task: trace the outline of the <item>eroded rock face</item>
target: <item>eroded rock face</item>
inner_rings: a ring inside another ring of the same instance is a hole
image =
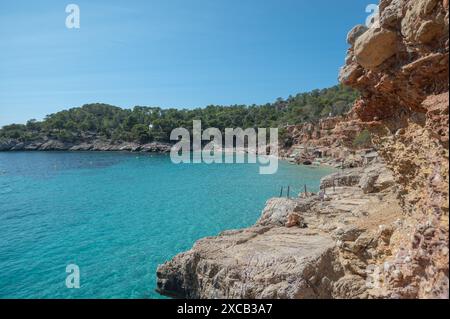
[[[406,12],[404,17],[401,22],[401,31],[406,41],[412,44],[416,43],[428,45],[432,40],[438,39],[446,34],[448,38],[448,11],[436,10],[440,7],[443,8],[445,1],[437,0],[417,0],[415,1],[409,1],[406,6]]]
[[[349,56],[339,78],[342,82],[361,91],[361,98],[353,107],[361,122],[372,131],[377,149],[393,173],[399,192],[401,203],[405,214],[403,224],[393,235],[399,240],[389,244],[394,256],[373,270],[380,282],[371,292],[372,296],[403,298],[449,298],[448,261],[449,216],[448,201],[448,126],[449,90],[448,70],[449,46],[448,21],[449,9],[447,0],[382,0],[380,4],[380,28],[366,31],[349,50]],[[388,43],[388,50],[381,56],[376,44]],[[385,34],[378,38],[373,34]]]
[[[319,235],[302,228],[268,227],[256,226],[245,230],[225,232],[217,237],[203,239],[196,243],[192,250],[177,256],[171,261],[159,267],[157,272],[158,280],[158,289],[161,293],[184,298],[241,298],[252,299],[277,298],[284,299],[315,298],[331,298],[333,288],[332,284],[339,278],[343,276],[343,271],[338,262],[338,255],[335,249],[335,244],[331,237]]]
[[[384,12],[380,17],[380,26],[387,29],[395,27],[401,20],[404,15],[406,8],[405,2],[408,0],[402,0],[394,1],[390,0],[388,1],[384,1],[380,3],[380,11]]]
[[[350,187],[353,186],[358,185],[359,182],[363,173],[363,169],[349,169],[351,170],[346,170],[332,174],[321,179],[320,189],[324,189],[334,187],[339,187],[346,186]]]
[[[310,163],[326,163],[332,166],[349,167],[362,166],[364,154],[370,146],[354,146],[354,140],[364,129],[354,112],[351,112],[343,116],[324,118],[315,124],[310,123],[288,126],[286,128],[286,133],[290,138],[291,145],[287,147],[280,146],[280,156],[287,159],[291,162],[299,164]]]

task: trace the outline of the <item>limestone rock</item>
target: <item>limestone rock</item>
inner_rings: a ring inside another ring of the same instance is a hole
[[[268,201],[260,219],[257,221],[257,225],[266,226],[270,225],[281,226],[285,226],[288,222],[288,218],[291,213],[296,209],[297,205],[297,201],[292,199],[282,198],[275,198]]]
[[[380,29],[372,29],[363,34],[356,42],[353,50],[357,61],[365,68],[361,76],[343,78],[343,83],[361,91],[361,99],[355,103],[353,110],[358,117],[371,131],[376,148],[392,174],[381,173],[374,186],[374,191],[390,192],[393,185],[399,198],[404,213],[392,238],[383,244],[389,253],[383,261],[376,261],[373,266],[374,283],[371,294],[378,298],[448,298],[449,292],[448,240],[449,236],[448,212],[449,154],[448,122],[449,60],[449,42],[448,23],[449,9],[447,0],[382,0],[380,7]],[[386,30],[391,34],[378,43],[379,50],[387,50],[381,42],[396,38],[395,45],[389,46],[384,58],[371,57],[376,46],[371,34]],[[344,68],[349,68],[354,61],[349,58]],[[365,67],[365,62],[362,56],[369,58]],[[353,268],[357,263],[349,262]]]
[[[262,299],[266,298],[293,299],[331,298],[333,293],[333,283],[343,276],[343,271],[338,262],[334,242],[330,237],[308,234],[307,230],[295,228],[274,227],[261,234],[256,229],[252,228],[231,234],[223,234],[217,237],[203,239],[196,243],[192,250],[177,256],[172,260],[161,266],[157,269],[158,285],[158,291],[163,294],[183,298],[248,298]]]
[[[381,27],[386,28],[392,28],[396,26],[402,18],[404,9],[406,4],[404,4],[405,0],[393,0],[391,1],[382,1],[380,4],[380,23]]]
[[[432,20],[429,20],[422,23],[418,31],[417,32],[417,40],[424,44],[428,44],[429,43],[441,35],[443,31],[442,28],[442,24],[440,24]]]
[[[62,151],[70,149],[71,145],[60,141],[54,140],[49,140],[40,146],[39,150],[46,151]]]
[[[141,147],[141,151],[143,152],[162,153],[169,153],[171,149],[171,145],[163,143],[157,143],[153,142],[155,143],[146,144]]]
[[[338,240],[343,241],[348,241],[352,242],[357,240],[360,235],[364,232],[364,230],[358,227],[354,226],[346,226],[342,228],[338,228],[335,232],[334,235]]]
[[[439,11],[434,15],[431,14],[441,0],[417,0],[411,2],[401,23],[401,29],[402,33],[409,42],[413,42],[417,41],[422,42],[427,42],[436,37],[444,32],[444,15]],[[430,20],[424,20],[428,15]]]
[[[179,298],[312,298],[367,298],[371,295],[366,282],[369,267],[378,258],[385,258],[385,243],[390,242],[394,232],[392,227],[384,227],[380,230],[379,224],[391,224],[398,219],[401,211],[396,198],[391,192],[380,193],[375,196],[363,193],[356,185],[352,187],[339,187],[333,192],[328,193],[329,200],[325,201],[315,195],[304,198],[283,199],[277,198],[269,201],[260,221],[252,227],[240,230],[225,231],[217,236],[203,239],[197,242],[191,250],[178,255],[158,268],[157,275],[158,291],[162,294]],[[384,169],[380,163],[364,169],[368,172]]]
[[[423,102],[423,106],[427,111],[427,122],[426,124],[429,130],[435,134],[438,138],[441,144],[445,149],[449,149],[449,92],[443,94],[430,96]]]
[[[294,227],[306,228],[307,226],[303,218],[300,214],[293,212],[295,213],[290,213],[288,216],[287,222],[285,226],[289,228]]]
[[[344,84],[347,84],[355,82],[363,73],[363,68],[357,63],[350,63],[352,64],[348,64],[341,68],[339,76],[339,80]]]
[[[121,151],[155,153],[169,153],[172,146],[166,143],[160,143],[156,142],[148,144],[142,145],[136,143],[122,142],[113,143],[112,141],[108,140],[98,139],[88,140],[74,144],[46,138],[39,139],[41,140],[30,142],[23,142],[13,139],[5,139],[0,142],[0,151],[100,151],[104,152],[109,151]]]
[[[354,45],[357,39],[367,31],[368,29],[366,26],[362,25],[357,25],[348,33],[347,37],[347,41],[350,45]]]
[[[349,169],[351,170],[346,170],[329,175],[321,179],[320,188],[323,189],[335,187],[349,186],[353,186],[357,185],[360,181],[362,175],[363,169]]]
[[[363,174],[359,182],[359,186],[363,191],[366,194],[374,192],[375,188],[375,184],[379,176],[379,172],[368,172],[370,173]]]
[[[7,139],[0,141],[0,151],[7,151],[13,148],[17,143],[17,142],[11,139]]]
[[[366,297],[365,290],[366,283],[364,279],[360,276],[354,275],[348,275],[339,279],[333,286],[333,290],[335,295],[341,296],[341,298],[350,299],[360,299]]]
[[[93,146],[93,145],[86,143],[80,143],[82,144],[75,145],[70,148],[70,151],[88,151],[92,150]]]
[[[376,190],[381,191],[383,191],[392,187],[395,186],[395,180],[393,175],[391,171],[385,168],[379,171],[379,175],[376,181],[374,186]]]
[[[358,63],[366,69],[372,69],[380,65],[397,52],[397,34],[387,29],[377,28],[371,28],[355,41],[355,56]]]

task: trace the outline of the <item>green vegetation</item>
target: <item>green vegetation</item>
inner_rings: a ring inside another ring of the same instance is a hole
[[[49,115],[43,121],[29,120],[26,125],[13,124],[3,127],[0,131],[0,139],[10,138],[17,139],[25,142],[39,139],[45,136],[67,142],[73,142],[91,139],[95,137],[116,141],[133,141],[143,143],[155,141],[168,142],[170,138],[170,132],[175,128],[179,127],[192,128],[192,120],[201,120],[203,128],[216,127],[223,131],[227,127],[255,128],[260,127],[282,127],[309,121],[313,122],[329,115],[336,116],[347,112],[357,97],[357,93],[349,88],[340,85],[329,88],[291,96],[286,100],[279,98],[276,102],[258,106],[254,105],[248,106],[244,105],[222,106],[213,105],[192,110],[164,109],[157,107],[147,107],[137,106],[132,109],[126,109],[104,104],[90,104]]]
[[[372,142],[371,139],[371,134],[367,129],[363,131],[356,136],[353,142],[353,146],[356,147],[370,147]]]

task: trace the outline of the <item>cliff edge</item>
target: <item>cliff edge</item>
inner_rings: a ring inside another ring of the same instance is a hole
[[[403,238],[398,245],[392,247],[393,257],[380,272],[381,282],[380,293],[387,297],[418,298],[448,298],[449,290],[448,267],[448,243],[449,225],[448,192],[449,188],[448,165],[449,138],[448,133],[449,91],[448,65],[449,59],[449,0],[382,0],[380,4],[380,21],[370,29],[358,25],[349,33],[348,40],[351,47],[340,75],[341,82],[360,91],[361,99],[355,103],[354,109],[362,123],[371,131],[380,154],[393,173],[399,189],[399,197],[407,222],[396,232]]]

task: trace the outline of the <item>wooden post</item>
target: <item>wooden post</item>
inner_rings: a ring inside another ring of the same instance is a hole
[[[283,195],[283,186],[281,186],[280,195],[281,198]]]
[[[289,200],[290,196],[290,186],[288,186],[287,191],[287,197]]]
[[[305,198],[309,196],[306,195],[308,194],[307,191],[307,186],[305,183],[304,186]]]

